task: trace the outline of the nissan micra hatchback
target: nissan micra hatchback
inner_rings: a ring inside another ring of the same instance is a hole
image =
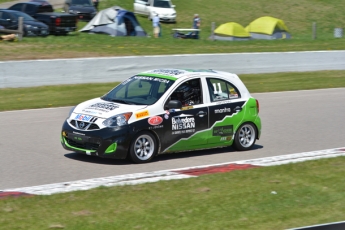
[[[261,121],[259,115],[259,102],[251,96],[248,90],[238,76],[230,73],[212,70],[160,69],[155,69],[135,75],[126,80],[101,97],[86,101],[73,108],[63,125],[61,135],[61,143],[65,149],[85,154],[108,158],[120,159],[129,158],[136,163],[148,162],[158,154],[231,146],[240,151],[251,149],[261,134]]]

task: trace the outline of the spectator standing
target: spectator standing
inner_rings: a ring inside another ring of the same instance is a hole
[[[97,11],[98,11],[98,8],[99,0],[92,0],[93,2],[93,4]]]
[[[158,14],[155,14],[152,20],[153,28],[154,37],[157,38],[159,37],[160,31],[160,24],[159,19],[160,21]]]
[[[199,29],[201,24],[201,20],[198,14],[194,14],[193,23],[193,29]],[[197,39],[199,36],[199,31],[195,31],[197,32],[194,32],[194,34],[196,37]]]

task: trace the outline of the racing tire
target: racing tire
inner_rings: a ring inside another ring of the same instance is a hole
[[[157,140],[155,136],[149,132],[145,131],[138,133],[133,140],[130,147],[129,154],[130,159],[135,163],[145,163],[150,161],[156,154],[158,149],[158,145]]]
[[[254,145],[257,138],[257,130],[254,124],[250,123],[243,123],[238,129],[235,136],[233,146],[236,150],[241,151],[245,151],[251,149],[253,145]]]

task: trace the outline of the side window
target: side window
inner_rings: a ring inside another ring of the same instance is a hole
[[[24,12],[30,15],[33,15],[35,12],[35,6],[33,5],[28,4],[27,6],[26,4],[25,11]]]
[[[202,92],[200,79],[193,79],[183,83],[171,94],[170,99],[171,100],[177,100],[181,101],[182,105],[185,106],[201,104],[203,103],[202,96]]]
[[[3,12],[2,17],[2,19],[6,20],[11,19],[11,18],[10,14],[9,14],[5,12]]]
[[[220,79],[210,78],[207,79],[207,80],[211,101],[212,102],[224,100],[240,98],[240,94],[238,90],[235,86],[228,82]]]
[[[11,7],[10,8],[11,10],[22,11],[22,5],[24,4],[17,4]]]

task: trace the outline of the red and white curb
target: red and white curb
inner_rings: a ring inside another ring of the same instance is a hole
[[[152,172],[129,174],[124,175],[107,177],[73,181],[69,182],[49,184],[45,185],[12,189],[7,189],[0,192],[0,198],[2,197],[26,195],[49,195],[57,193],[61,193],[82,190],[87,190],[102,186],[111,187],[109,186],[132,185],[146,183],[151,183],[163,180],[169,180],[190,178],[205,174],[218,173],[251,168],[256,167],[270,166],[301,162],[305,161],[336,157],[341,156],[345,156],[345,147],[340,148],[317,151],[277,156],[232,162],[217,164],[175,169],[165,170]]]

